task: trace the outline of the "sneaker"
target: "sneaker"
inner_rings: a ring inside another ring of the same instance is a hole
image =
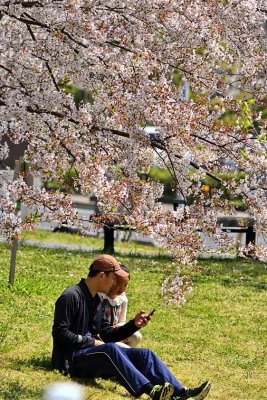
[[[208,394],[211,388],[211,383],[208,381],[206,381],[198,387],[194,388],[185,388],[185,392],[180,396],[176,397],[172,397],[172,399],[170,400],[203,400]]]
[[[152,390],[150,394],[150,398],[153,400],[169,400],[171,397],[174,391],[174,389],[172,385],[169,383],[167,382],[163,385],[155,385]]]

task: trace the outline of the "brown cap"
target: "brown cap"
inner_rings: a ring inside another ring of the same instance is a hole
[[[91,266],[91,270],[94,271],[109,272],[113,272],[117,275],[123,277],[129,276],[127,275],[129,274],[122,269],[121,269],[120,265],[116,258],[110,255],[103,254],[95,258]]]

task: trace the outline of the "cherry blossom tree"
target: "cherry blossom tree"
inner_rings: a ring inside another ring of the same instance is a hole
[[[63,184],[66,171],[76,169],[75,185],[85,195],[95,195],[103,214],[93,222],[101,224],[107,219],[121,221],[137,231],[154,237],[185,264],[192,262],[203,248],[199,233],[203,232],[217,241],[223,249],[231,244],[216,222],[218,211],[228,214],[236,213],[231,198],[241,197],[245,209],[255,221],[255,229],[265,235],[267,230],[266,183],[266,123],[262,111],[266,106],[266,35],[264,30],[267,8],[265,0],[123,0],[54,0],[30,1],[2,0],[0,8],[1,28],[0,100],[1,118],[1,163],[0,220],[1,232],[8,240],[18,236],[23,229],[35,227],[41,218],[86,229],[72,207],[69,195],[28,186],[22,174],[14,181],[5,165],[9,152],[5,137],[16,143],[26,141],[28,145],[25,155],[32,174],[41,176],[43,180],[53,180]],[[148,172],[153,164],[169,169],[174,181],[174,191],[184,199],[185,207],[172,212],[164,211],[159,201],[163,191],[162,184],[140,178],[140,172]],[[67,85],[74,85],[90,92],[90,101],[76,105],[71,94],[65,89]],[[24,221],[16,208],[17,200],[33,210]],[[208,194],[202,189],[203,181],[208,177],[217,183]],[[152,136],[144,129],[149,125],[156,127],[156,134]]]

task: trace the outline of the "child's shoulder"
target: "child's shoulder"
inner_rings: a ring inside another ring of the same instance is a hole
[[[127,303],[128,303],[128,299],[125,291],[124,293],[123,293],[118,296],[117,297],[117,298],[120,303],[120,304]]]
[[[127,297],[125,293],[125,292],[119,295],[115,297],[117,298],[112,299],[107,296],[102,300],[107,301],[105,300],[109,301],[109,303],[113,306],[119,306],[123,304],[123,303],[127,303],[128,301]]]

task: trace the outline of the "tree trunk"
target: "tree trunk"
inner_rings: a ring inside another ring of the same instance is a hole
[[[246,236],[246,244],[247,246],[250,242],[251,243],[255,244],[256,242],[256,232],[254,230],[253,226],[248,226]]]
[[[11,249],[10,267],[9,272],[9,280],[8,285],[9,287],[13,286],[15,278],[16,264],[16,259],[18,244],[18,240],[16,237],[12,240]],[[22,162],[22,156],[20,159],[15,161],[14,172],[13,180],[15,181],[18,177],[19,176]],[[21,205],[20,201],[17,201],[16,206],[16,212],[20,211],[21,207]]]
[[[104,224],[104,247],[103,252],[109,254],[113,254],[115,253],[114,244],[114,224],[112,223],[108,223]]]
[[[12,240],[11,249],[11,255],[10,266],[9,277],[9,281],[8,285],[9,287],[13,285],[14,283],[15,276],[16,262],[16,258],[18,242],[17,238],[15,238]]]

